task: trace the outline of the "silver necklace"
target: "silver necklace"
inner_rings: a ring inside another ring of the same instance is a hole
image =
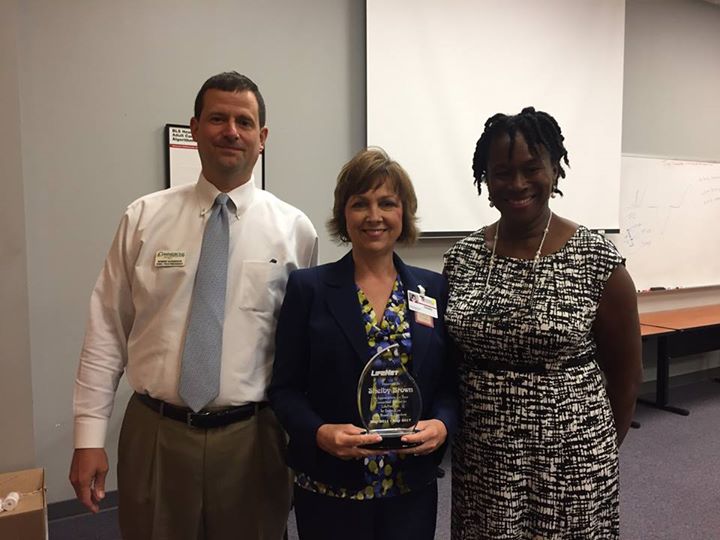
[[[496,247],[498,242],[500,225],[500,221],[498,221],[495,232],[492,251],[484,291],[488,290],[490,279],[494,268],[496,255]],[[535,270],[539,261],[541,253],[546,237],[548,233],[553,214],[551,211],[550,215],[544,229],[542,237],[537,250],[533,259],[532,269],[531,271],[534,280]]]

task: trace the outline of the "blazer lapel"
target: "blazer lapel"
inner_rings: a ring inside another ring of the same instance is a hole
[[[370,350],[367,342],[367,338],[362,321],[362,313],[358,300],[354,277],[354,266],[351,251],[335,263],[326,275],[325,280],[327,287],[327,302],[329,310],[348,339],[359,360],[364,364],[370,359]]]
[[[418,292],[418,285],[426,286],[428,284],[420,283],[409,267],[405,265],[398,255],[394,255],[394,262],[402,281],[405,290],[406,302],[408,303],[407,316],[409,318],[412,341],[412,370],[417,377],[420,373],[426,357],[431,337],[433,333],[433,329],[421,324],[418,324],[415,319],[415,312],[410,310],[407,291],[412,290]]]

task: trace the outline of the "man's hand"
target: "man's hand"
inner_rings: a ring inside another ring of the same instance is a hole
[[[107,456],[104,448],[84,448],[82,449],[75,449],[72,460],[69,479],[74,488],[77,497],[93,514],[99,512],[99,502],[105,497],[105,479],[109,468]]]

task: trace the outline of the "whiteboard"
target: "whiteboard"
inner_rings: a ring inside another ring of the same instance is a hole
[[[186,125],[174,124],[166,124],[165,131],[166,188],[197,182],[202,168],[197,148],[197,143],[193,140],[190,127]],[[256,186],[264,189],[264,151],[256,162],[253,172]]]
[[[616,240],[618,247],[627,260],[627,267],[638,289],[692,287],[720,284],[720,163],[672,160],[652,157],[630,156],[622,156],[621,221],[621,233]]]
[[[552,200],[552,209],[566,217],[595,229],[619,229],[625,4],[624,0],[421,0],[367,0],[367,144],[381,146],[408,171],[417,192],[419,225],[422,233],[468,232],[497,219],[498,213],[488,205],[486,188],[478,199],[471,167],[474,150],[487,118],[498,112],[515,114],[530,104],[553,115],[562,127],[571,165],[559,186],[566,196]]]

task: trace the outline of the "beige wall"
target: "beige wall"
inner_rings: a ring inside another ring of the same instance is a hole
[[[28,318],[28,298],[26,261],[25,207],[21,152],[21,123],[19,106],[17,32],[17,3],[3,0],[0,6],[0,114],[4,124],[0,134],[0,182],[2,193],[0,198],[0,412],[0,472],[35,466],[33,430],[33,405]]]

